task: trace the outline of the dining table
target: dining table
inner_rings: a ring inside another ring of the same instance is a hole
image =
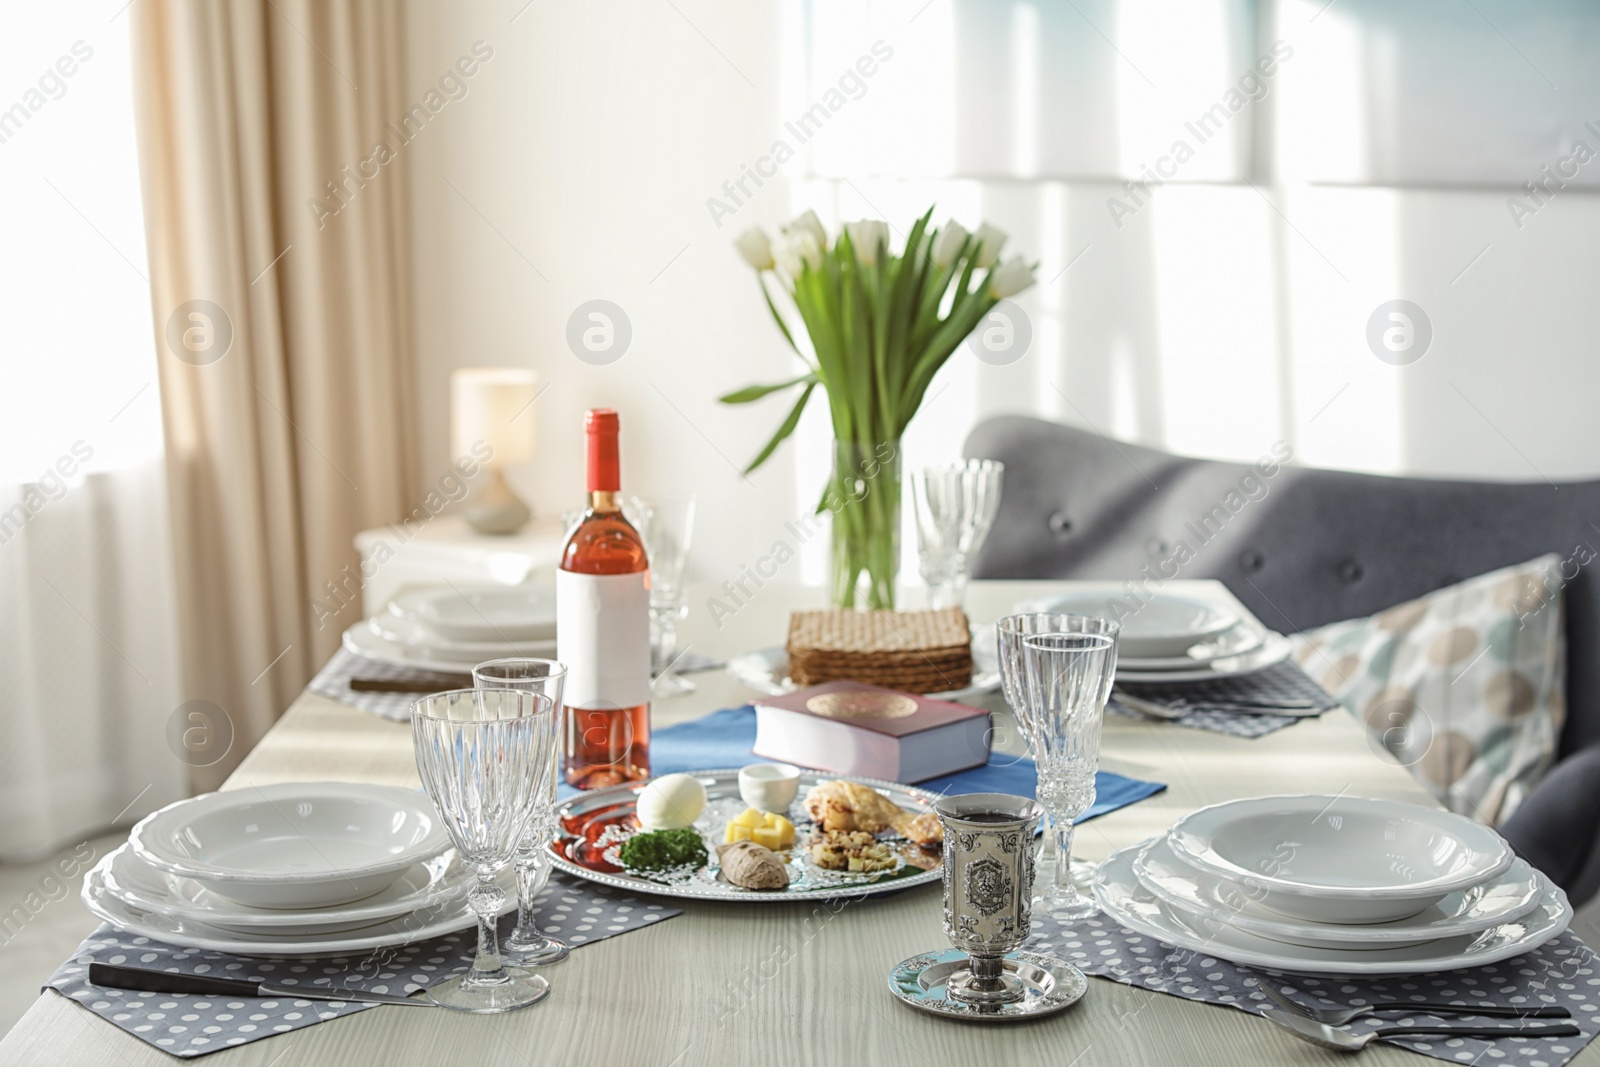
[[[549,1064],[643,1067],[726,1064],[784,1067],[791,1064],[1054,1065],[1284,1064],[1330,1062],[1340,1054],[1320,1050],[1253,1015],[1092,977],[1081,1002],[1061,1014],[1017,1026],[978,1025],[934,1018],[907,1009],[888,992],[886,975],[897,962],[921,952],[946,948],[940,888],[932,885],[836,905],[750,906],[698,900],[673,900],[682,916],[580,948],[545,973],[553,993],[533,1007],[493,1017],[385,1006],[204,1056],[211,1067],[355,1067],[366,1064],[544,1067]],[[1074,853],[1093,860],[1164,831],[1175,819],[1205,805],[1247,796],[1308,793],[1374,796],[1438,806],[1406,769],[1374,743],[1356,717],[1338,709],[1253,739],[1119,715],[1105,717],[1100,765],[1108,770],[1168,784],[1166,791],[1081,825]],[[290,781],[349,781],[418,786],[410,728],[306,690],[227,779],[224,789]],[[175,1061],[48,989],[0,1044],[0,1065],[142,1067]],[[679,647],[723,660],[754,649],[783,645],[791,610],[826,606],[826,589],[769,582],[748,588],[730,614],[723,586],[691,586]],[[747,703],[760,696],[720,670],[693,673],[694,693],[653,703],[653,724],[668,725]],[[1120,585],[1042,581],[973,581],[964,606],[974,624],[991,623],[1027,599],[1064,591],[1119,591]],[[976,700],[995,712],[995,745],[1006,752],[1026,750],[998,691]],[[1367,1065],[1427,1064],[1420,1054],[1380,1043],[1362,1053]],[[1163,587],[1172,594],[1214,592],[1217,583],[1174,581]],[[1600,1065],[1600,1041],[1572,1062]],[[920,607],[922,592],[911,588],[901,606]],[[84,934],[96,924],[84,913]]]

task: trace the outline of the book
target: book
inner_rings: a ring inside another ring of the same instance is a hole
[[[990,755],[991,723],[987,710],[851,681],[840,680],[756,701],[757,729],[753,752],[758,756],[846,776],[857,775],[904,783],[923,781],[985,764]]]

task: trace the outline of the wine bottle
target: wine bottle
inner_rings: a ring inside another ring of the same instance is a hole
[[[649,572],[645,544],[621,511],[617,412],[607,409],[590,409],[586,416],[588,506],[563,547],[557,579],[557,657],[568,667],[562,762],[566,781],[584,790],[649,778],[650,687]]]

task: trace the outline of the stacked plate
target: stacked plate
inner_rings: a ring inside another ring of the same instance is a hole
[[[432,802],[420,792],[388,787],[335,783],[293,783],[203,795],[173,804],[145,818],[133,829],[128,843],[105,857],[88,875],[81,895],[94,915],[126,931],[168,943],[244,955],[317,956],[360,952],[435,936],[471,925],[474,920],[465,898],[476,878],[456,860]]]
[[[555,655],[556,615],[554,589],[538,586],[476,588],[447,587],[422,590],[397,597],[384,612],[354,625],[344,633],[344,648],[363,657],[397,665],[458,673],[486,660],[520,656],[551,657]]]
[[[1274,665],[1288,657],[1293,648],[1286,638],[1263,627],[1258,621],[1233,609],[1193,598],[1158,593],[1144,601],[1110,594],[1059,594],[1019,605],[1020,612],[1066,612],[1119,620],[1122,624],[1118,652],[1117,681],[1130,683],[1191,682],[1247,675]]]
[[[1238,800],[1202,809],[1176,822],[1167,834],[1114,854],[1096,873],[1095,895],[1105,911],[1123,925],[1174,946],[1270,970],[1321,975],[1402,975],[1492,963],[1524,952],[1564,932],[1573,913],[1562,890],[1518,858],[1495,832],[1460,816],[1402,802],[1342,796],[1285,796]]]

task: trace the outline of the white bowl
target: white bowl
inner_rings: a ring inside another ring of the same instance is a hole
[[[439,855],[450,845],[434,806],[423,793],[398,788],[344,783],[286,783],[204,795],[170,805],[143,819],[130,833],[130,846],[148,864],[167,873],[189,878],[225,898],[255,907],[293,909],[324,907],[347,903],[382,891],[413,865]]]
[[[801,772],[797,766],[784,763],[757,763],[743,767],[738,773],[738,785],[740,796],[748,806],[766,812],[787,813],[797,795]]]
[[[1478,932],[1519,918],[1534,908],[1543,894],[1540,880],[1525,862],[1518,860],[1500,877],[1450,894],[1436,904],[1406,919],[1374,924],[1332,924],[1293,919],[1261,908],[1251,897],[1251,891],[1185,864],[1172,854],[1164,837],[1151,839],[1133,858],[1132,868],[1142,886],[1189,921],[1219,923],[1274,940],[1309,947],[1354,950],[1403,947]]]
[[[1512,864],[1513,853],[1499,834],[1459,815],[1396,801],[1346,796],[1276,796],[1231,801],[1200,809],[1175,823],[1166,836],[1171,851],[1190,866],[1243,886],[1261,906],[1284,915],[1326,923],[1379,923],[1412,916],[1452,893],[1498,876]]]
[[[504,642],[550,639],[555,637],[556,614],[553,589],[536,586],[461,589],[449,588],[423,590],[398,597],[388,606],[392,615],[422,623],[444,638],[455,641]]]
[[[1119,657],[1144,659],[1182,656],[1193,645],[1222,635],[1239,623],[1238,615],[1230,609],[1185,597],[1157,594],[1144,601],[1112,594],[1079,594],[1056,595],[1019,606],[1018,611],[1059,612],[1082,614],[1115,620],[1121,624],[1118,648]]]

